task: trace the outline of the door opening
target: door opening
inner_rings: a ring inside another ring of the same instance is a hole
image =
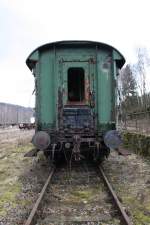
[[[75,67],[73,68],[69,68],[68,71],[68,101],[75,102],[81,102],[85,100],[85,82],[84,78],[85,80],[84,70],[83,68]]]

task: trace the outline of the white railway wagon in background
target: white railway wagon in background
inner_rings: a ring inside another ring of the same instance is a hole
[[[31,122],[31,118],[35,117],[34,116],[34,110],[32,108],[28,108],[21,106],[5,103],[0,103],[0,126],[18,125],[22,123],[25,124],[30,124]]]

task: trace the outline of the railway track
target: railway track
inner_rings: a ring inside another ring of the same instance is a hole
[[[103,169],[101,166],[94,165],[90,163],[82,162],[72,165],[71,170],[66,166],[58,168],[52,167],[50,173],[32,210],[25,224],[26,225],[53,225],[57,224],[58,225],[89,224],[93,225],[97,224],[110,225],[133,225],[125,211],[110,183],[109,182]]]

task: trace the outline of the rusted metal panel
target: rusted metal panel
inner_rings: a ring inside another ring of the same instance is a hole
[[[68,108],[64,108],[63,115],[63,123],[64,129],[67,128],[75,129],[90,128],[88,129],[94,128],[93,116],[92,116],[90,107],[70,108],[66,107]]]

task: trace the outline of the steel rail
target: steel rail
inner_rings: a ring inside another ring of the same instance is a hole
[[[34,217],[41,201],[43,197],[49,183],[55,170],[55,166],[54,168],[53,166],[48,177],[43,187],[37,200],[33,207],[31,212],[29,216],[24,225],[31,225],[33,222]]]
[[[108,180],[106,176],[102,167],[103,166],[98,166],[101,174],[103,178],[105,183],[106,183],[107,187],[108,188],[110,193],[111,193],[111,197],[112,196],[115,203],[120,213],[124,224],[127,225],[133,225],[133,224],[130,220],[128,216],[123,208],[123,207],[117,196]]]

